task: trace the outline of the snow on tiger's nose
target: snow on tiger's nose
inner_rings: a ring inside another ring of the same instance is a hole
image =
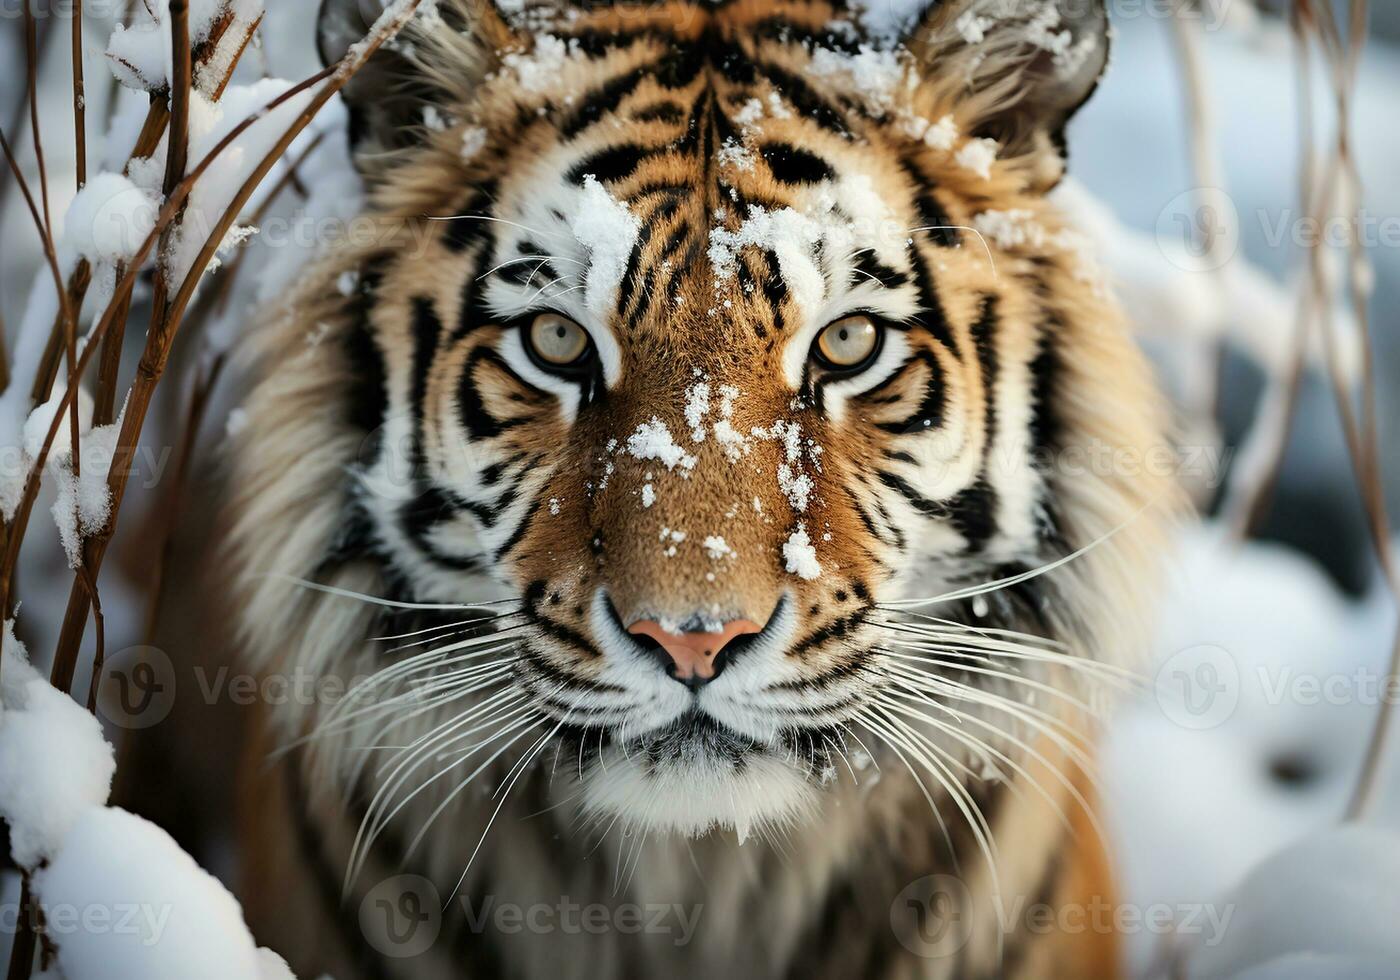
[[[811,513],[822,471],[822,447],[805,432],[798,418],[803,406],[793,399],[787,412],[755,425],[753,413],[743,411],[744,391],[697,369],[672,412],[651,414],[623,435],[610,437],[599,456],[602,476],[588,488],[591,494],[606,492],[659,524],[657,543],[664,557],[708,561],[704,580],[712,582],[738,562],[761,556],[766,561],[776,560],[787,573],[809,580],[821,574],[820,545],[831,540],[831,534],[811,520]],[[628,527],[645,526],[629,517]],[[757,533],[755,527],[772,528],[771,532]]]

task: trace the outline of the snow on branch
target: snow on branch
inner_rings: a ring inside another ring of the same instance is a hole
[[[114,753],[94,715],[53,687],[32,667],[10,621],[5,624],[0,660],[0,813],[9,829],[12,857],[31,877],[33,894],[51,922],[47,935],[56,950],[57,973],[67,980],[183,980],[196,977],[224,980],[292,980],[292,973],[274,952],[256,947],[235,898],[158,827],[126,811],[105,805],[115,769]],[[80,929],[65,925],[68,909],[103,917],[112,928]]]

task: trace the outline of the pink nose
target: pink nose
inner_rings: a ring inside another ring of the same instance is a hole
[[[711,680],[717,675],[724,661],[720,656],[726,646],[739,636],[759,633],[763,628],[752,621],[741,619],[727,622],[716,632],[668,632],[655,620],[638,620],[628,627],[628,633],[649,637],[662,647],[674,666],[673,675],[677,680],[694,683]]]

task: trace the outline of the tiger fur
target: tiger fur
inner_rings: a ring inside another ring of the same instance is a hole
[[[244,899],[255,933],[305,976],[443,978],[469,976],[1110,976],[1117,966],[1112,931],[1035,930],[1005,908],[1112,903],[1112,881],[1092,810],[1093,715],[1139,641],[1171,481],[1142,468],[1083,463],[1095,453],[1140,458],[1166,445],[1154,382],[1074,233],[1045,197],[1064,172],[1064,124],[1095,87],[1108,53],[1103,5],[1065,0],[944,0],[914,14],[898,44],[876,37],[858,10],[818,0],[493,7],[479,0],[442,0],[347,88],[351,132],[379,236],[329,253],[259,329],[229,483],[241,646],[259,670],[343,679],[344,700],[266,707],[250,748],[243,816]],[[749,620],[762,628],[705,687],[676,684],[626,628],[643,618],[676,625]],[[698,909],[694,935],[681,945],[671,931],[482,928],[463,908],[553,905]],[[444,907],[427,949],[386,950],[363,920],[381,886],[407,874],[432,883]],[[833,370],[812,352],[826,325],[853,315],[877,328],[878,352],[860,373]],[[546,312],[586,332],[591,367],[578,377],[552,374],[528,340]],[[374,11],[325,0],[321,39],[330,58],[362,34]]]

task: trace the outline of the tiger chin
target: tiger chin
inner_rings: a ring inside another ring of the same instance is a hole
[[[1098,84],[1109,46],[1100,2],[947,0],[910,13],[895,40],[858,7],[777,0],[549,5],[440,0],[348,85],[349,132],[376,235],[332,250],[256,331],[249,391],[228,477],[241,652],[259,670],[343,680],[345,697],[266,707],[255,726],[246,768],[242,896],[255,932],[306,977],[675,976],[1106,976],[1117,969],[1113,934],[1030,929],[1014,910],[1113,902],[1108,860],[1091,810],[1094,725],[1139,644],[1173,484],[1139,462],[1168,445],[1156,387],[1083,243],[1045,196],[1065,174],[1065,124]],[[328,60],[364,35],[376,4],[325,0],[318,30]],[[537,916],[521,929],[480,909],[598,908],[598,929]],[[695,914],[685,937],[666,927],[666,908]]]

